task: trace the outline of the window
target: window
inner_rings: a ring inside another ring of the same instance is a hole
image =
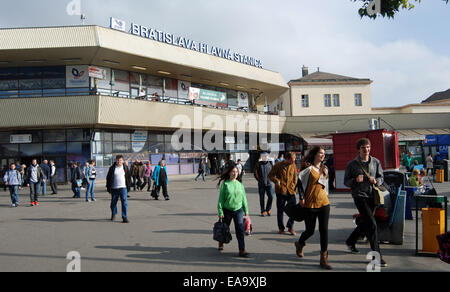
[[[301,100],[303,109],[304,108],[308,108],[309,106],[309,95],[302,95]]]
[[[327,107],[331,107],[331,94],[325,94],[324,97],[324,106]]]
[[[360,107],[362,106],[362,94],[355,94],[355,106]]]
[[[336,107],[340,107],[340,95],[338,94],[334,94],[333,97],[333,106]]]

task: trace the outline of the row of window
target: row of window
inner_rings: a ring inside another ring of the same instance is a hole
[[[324,97],[324,106],[327,107],[340,107],[340,96],[339,94],[335,94],[331,95],[332,94],[325,94]],[[310,106],[309,95],[302,95],[301,100],[301,104],[303,108],[309,108]],[[354,98],[354,102],[355,106],[360,107],[362,106],[362,94],[355,94]]]

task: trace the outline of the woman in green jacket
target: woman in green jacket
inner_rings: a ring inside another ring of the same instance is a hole
[[[243,217],[249,214],[245,190],[243,184],[238,179],[239,173],[236,165],[232,165],[224,171],[219,180],[218,187],[220,186],[220,193],[218,203],[218,211],[219,219],[220,217],[229,227],[233,219],[235,225],[236,237],[238,241],[239,251],[239,257],[247,257],[248,255],[245,249],[245,231]],[[222,251],[224,246],[223,243],[219,243],[219,250]]]

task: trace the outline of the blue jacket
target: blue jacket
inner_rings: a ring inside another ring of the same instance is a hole
[[[160,186],[159,179],[161,168],[161,166],[159,165],[157,165],[154,170],[153,175],[153,179],[156,183],[156,186]],[[168,180],[167,169],[165,165],[164,168],[164,169],[166,173],[166,185],[168,184]]]

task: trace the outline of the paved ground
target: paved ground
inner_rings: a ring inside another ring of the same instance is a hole
[[[318,232],[309,240],[305,249],[305,259],[296,258],[293,242],[299,237],[277,234],[276,216],[260,218],[257,187],[253,179],[247,176],[245,182],[254,228],[254,236],[246,238],[247,249],[252,255],[247,259],[237,258],[237,243],[234,239],[222,254],[218,252],[216,243],[212,239],[212,225],[217,221],[216,210],[218,191],[211,177],[205,182],[194,182],[192,178],[182,177],[172,180],[169,189],[171,201],[151,201],[147,192],[133,192],[129,201],[129,212],[130,224],[122,224],[121,220],[110,222],[109,196],[101,187],[105,184],[98,182],[96,195],[97,203],[87,203],[82,199],[73,199],[68,186],[62,186],[60,195],[43,197],[39,207],[28,207],[28,190],[22,191],[20,199],[22,204],[19,208],[10,208],[9,193],[1,191],[0,196],[0,271],[65,271],[69,260],[65,259],[68,252],[77,250],[81,255],[81,271],[219,272],[274,272],[319,271],[319,239]],[[354,255],[348,253],[343,243],[354,227],[351,216],[356,212],[350,194],[330,194],[332,208],[330,222],[330,263],[336,271],[353,271],[364,272],[368,262],[365,257],[369,249],[368,243],[359,245],[362,254]],[[450,265],[443,263],[438,258],[414,257],[414,221],[407,221],[404,245],[381,245],[383,255],[389,266],[381,271],[450,271]],[[304,223],[296,223],[296,229],[299,234],[304,230]],[[450,191],[450,182],[438,187],[444,191]]]

